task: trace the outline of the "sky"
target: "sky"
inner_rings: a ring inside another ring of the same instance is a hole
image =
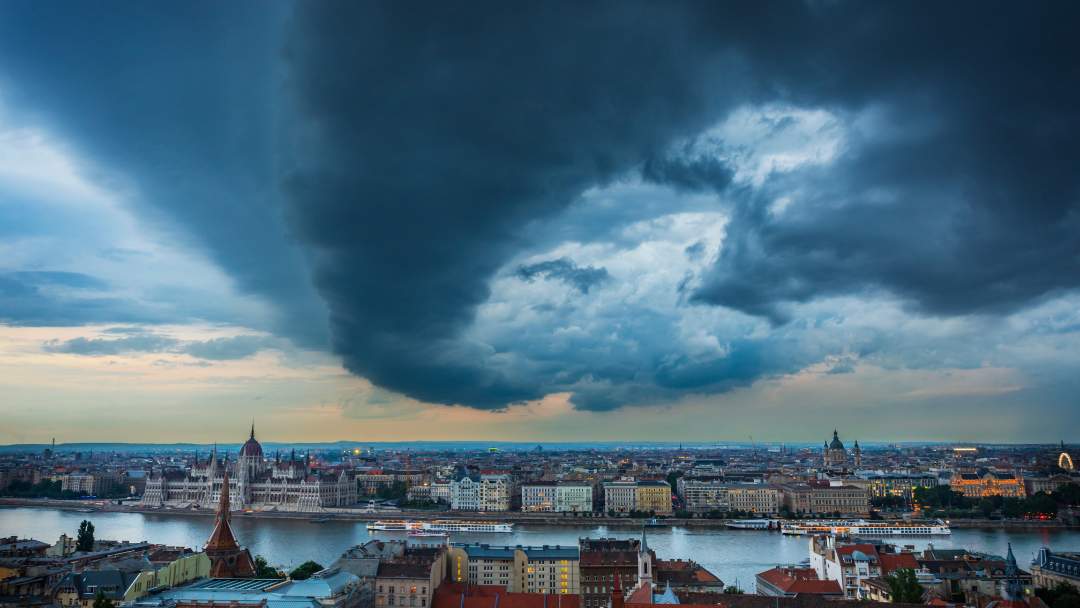
[[[1074,31],[1080,6],[1070,3],[780,1],[776,2],[620,1],[524,3],[194,1],[179,3],[1,0],[0,19],[0,443],[100,441],[238,441],[253,421],[265,440],[824,441],[835,427],[845,439],[1025,442],[1080,441],[1080,45]]]

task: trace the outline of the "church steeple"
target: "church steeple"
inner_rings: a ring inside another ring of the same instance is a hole
[[[1025,597],[1023,584],[1019,578],[1019,569],[1010,544],[1009,542],[1006,560],[1004,587],[1002,591],[1003,599],[1010,601],[1022,601]]]
[[[238,546],[229,523],[231,506],[230,500],[229,475],[227,467],[224,473],[219,501],[216,516],[216,525],[206,545],[206,550],[236,550]]]
[[[642,527],[641,539],[639,544],[638,565],[638,587],[652,583],[652,572],[653,574],[652,560],[647,541],[646,528]]]
[[[240,547],[231,528],[230,515],[231,510],[229,476],[228,467],[225,468],[216,519],[215,527],[205,547],[205,551],[211,562],[210,576],[216,578],[249,578],[255,576],[255,570],[254,563],[248,550]]]

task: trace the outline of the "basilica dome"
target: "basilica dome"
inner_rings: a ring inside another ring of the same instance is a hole
[[[240,451],[240,457],[253,457],[261,459],[263,456],[263,451],[260,443],[255,438],[254,425],[252,425],[250,437],[243,445]]]

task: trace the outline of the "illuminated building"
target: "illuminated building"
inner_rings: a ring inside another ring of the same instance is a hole
[[[953,490],[969,498],[979,498],[995,496],[1022,498],[1026,495],[1023,480],[1014,473],[985,470],[978,473],[963,473],[955,474],[950,481],[950,485]]]

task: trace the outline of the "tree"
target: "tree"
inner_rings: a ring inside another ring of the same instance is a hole
[[[1069,483],[1058,487],[1052,494],[1053,498],[1058,502],[1067,505],[1080,505],[1080,485],[1073,483]]]
[[[1080,598],[1080,590],[1070,584],[1063,582],[1058,582],[1053,588],[1039,588],[1035,590],[1035,594],[1048,606],[1052,608],[1058,608],[1058,600],[1069,597]],[[1065,608],[1069,600],[1063,602],[1062,608]]]
[[[728,594],[733,594],[740,595],[744,594],[744,590],[743,590],[738,587],[734,585],[729,585],[724,589],[723,593]]]
[[[115,605],[113,601],[105,596],[103,591],[99,590],[96,595],[93,604],[93,608],[115,608]]]
[[[1025,511],[1029,514],[1035,514],[1056,515],[1058,508],[1057,501],[1047,494],[1042,492],[1039,492],[1025,501]]]
[[[93,551],[95,539],[94,538],[94,526],[89,520],[83,520],[80,524],[77,535],[76,551]]]
[[[892,574],[885,576],[884,579],[889,588],[892,602],[897,603],[922,603],[922,599],[924,590],[917,580],[916,575],[914,570],[909,568],[902,568],[897,570]]]
[[[394,481],[389,485],[379,487],[376,493],[377,498],[385,500],[396,499],[400,499],[406,497],[407,493],[407,484],[403,481]]]
[[[310,560],[305,562],[292,571],[288,576],[294,580],[304,580],[309,578],[314,574],[324,569],[324,567],[318,563]]]
[[[1050,608],[1080,608],[1080,595],[1074,594],[1068,594],[1062,595],[1056,599]]]
[[[914,493],[915,501],[925,507],[939,507],[948,509],[957,508],[968,508],[970,501],[961,494],[954,491],[947,485],[943,485],[930,488],[916,488]]]
[[[875,507],[887,509],[904,507],[906,504],[905,498],[901,496],[883,496],[879,497],[871,498],[871,504]]]
[[[683,476],[683,472],[679,471],[672,471],[668,473],[668,474],[666,479],[670,486],[673,494],[678,495],[677,489],[678,487],[677,483],[679,478]]]
[[[284,578],[283,574],[276,569],[269,565],[265,557],[260,555],[255,557],[255,577],[261,579],[277,579]]]

